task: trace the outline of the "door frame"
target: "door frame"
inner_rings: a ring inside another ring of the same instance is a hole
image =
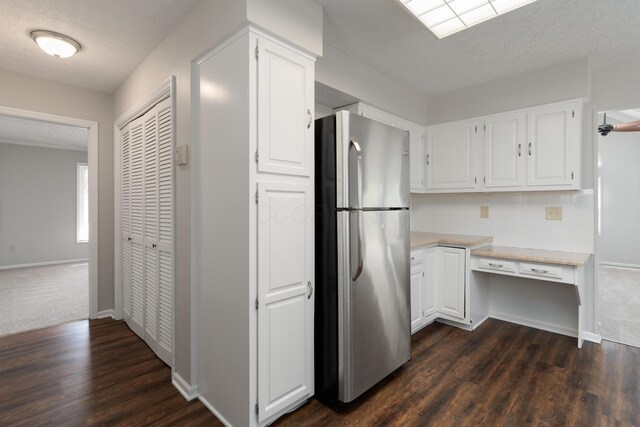
[[[172,75],[165,80],[153,91],[139,101],[114,121],[114,237],[114,303],[115,319],[119,320],[123,319],[122,280],[121,251],[122,226],[121,217],[121,176],[122,166],[120,161],[122,152],[122,129],[130,122],[143,114],[160,102],[168,98],[171,100],[172,132],[173,149],[175,150],[176,137],[175,84],[175,76]],[[172,331],[173,335],[172,346],[173,362],[171,367],[173,375],[175,372],[176,346],[176,304],[176,277],[175,270],[177,254],[176,247],[176,182],[175,165],[172,165],[173,169],[172,187],[173,191],[173,241],[174,277],[172,301]]]
[[[98,158],[98,122],[22,109],[0,106],[0,114],[12,117],[35,120],[64,125],[86,128],[89,134],[87,155],[88,159],[89,173],[89,240],[88,244],[89,250],[88,258],[89,262],[89,278],[88,282],[89,298],[89,318],[108,317],[111,310],[99,313],[98,308],[99,272],[98,243],[98,172],[99,167]]]

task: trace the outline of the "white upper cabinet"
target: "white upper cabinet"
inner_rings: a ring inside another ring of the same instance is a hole
[[[426,159],[426,188],[430,190],[453,189],[473,189],[477,183],[477,178],[474,174],[475,166],[472,161],[475,141],[478,129],[477,121],[466,121],[432,127],[427,130]]]
[[[556,186],[577,187],[578,178],[577,174],[580,161],[580,114],[580,105],[575,103],[554,105],[528,111],[528,139],[527,148],[528,166],[527,185],[532,186]]]
[[[260,39],[258,43],[258,111],[258,168],[259,172],[304,176],[311,176],[312,171],[313,139],[314,81],[314,61],[268,39]]]
[[[526,119],[526,113],[508,113],[487,117],[483,128],[485,135],[485,174],[484,185],[488,188],[521,187],[524,183],[525,173]]]
[[[421,127],[405,120],[398,119],[397,123],[397,127],[403,130],[409,131],[410,137],[410,190],[420,190],[424,189],[424,181],[425,177],[424,172],[425,159],[424,150],[424,129]]]

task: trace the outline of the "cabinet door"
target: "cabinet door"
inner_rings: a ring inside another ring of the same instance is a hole
[[[485,144],[485,166],[486,176],[485,187],[493,188],[508,187],[519,187],[524,185],[524,158],[526,147],[526,136],[525,129],[526,121],[524,112],[515,114],[505,114],[493,116],[486,119]]]
[[[473,189],[476,184],[476,178],[473,174],[472,152],[477,132],[477,122],[465,121],[431,128],[427,130],[427,152],[426,163],[427,189]]]
[[[424,166],[425,162],[424,147],[424,132],[422,128],[409,122],[398,118],[397,125],[398,128],[408,131],[410,136],[410,190],[424,190]]]
[[[411,329],[412,333],[423,324],[423,315],[424,287],[425,277],[424,266],[422,256],[422,251],[417,252],[412,254],[410,282],[411,290]]]
[[[463,249],[442,247],[440,250],[440,267],[439,306],[439,312],[455,318],[465,319],[465,250]]]
[[[575,165],[573,160],[579,148],[579,139],[580,131],[577,118],[578,112],[575,104],[567,104],[558,106],[552,106],[528,111],[528,142],[527,146],[528,166],[527,186],[571,186],[575,177]]]
[[[313,163],[313,140],[314,136],[312,112],[314,108],[314,64],[312,60],[281,45],[266,39],[258,39],[258,168],[259,172],[304,176],[311,176]]]
[[[314,254],[313,199],[312,184],[258,183],[258,308],[258,381],[259,421],[263,421],[289,405],[313,393],[313,297],[310,289],[313,278]]]
[[[438,268],[439,254],[438,248],[429,248],[424,250],[423,258],[424,262],[423,270],[424,276],[424,280],[422,296],[422,312],[423,317],[427,317],[437,312],[438,308],[436,291],[439,278]]]

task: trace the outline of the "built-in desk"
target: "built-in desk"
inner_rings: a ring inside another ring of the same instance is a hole
[[[471,250],[471,270],[477,272],[504,275],[559,283],[574,286],[578,303],[578,347],[582,347],[585,336],[585,329],[584,325],[585,317],[584,308],[585,300],[585,288],[587,281],[586,267],[592,260],[592,254],[541,250],[498,246],[488,246]]]

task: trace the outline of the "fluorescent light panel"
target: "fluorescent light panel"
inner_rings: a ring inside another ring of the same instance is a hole
[[[440,39],[480,23],[531,3],[537,0],[398,0]]]

